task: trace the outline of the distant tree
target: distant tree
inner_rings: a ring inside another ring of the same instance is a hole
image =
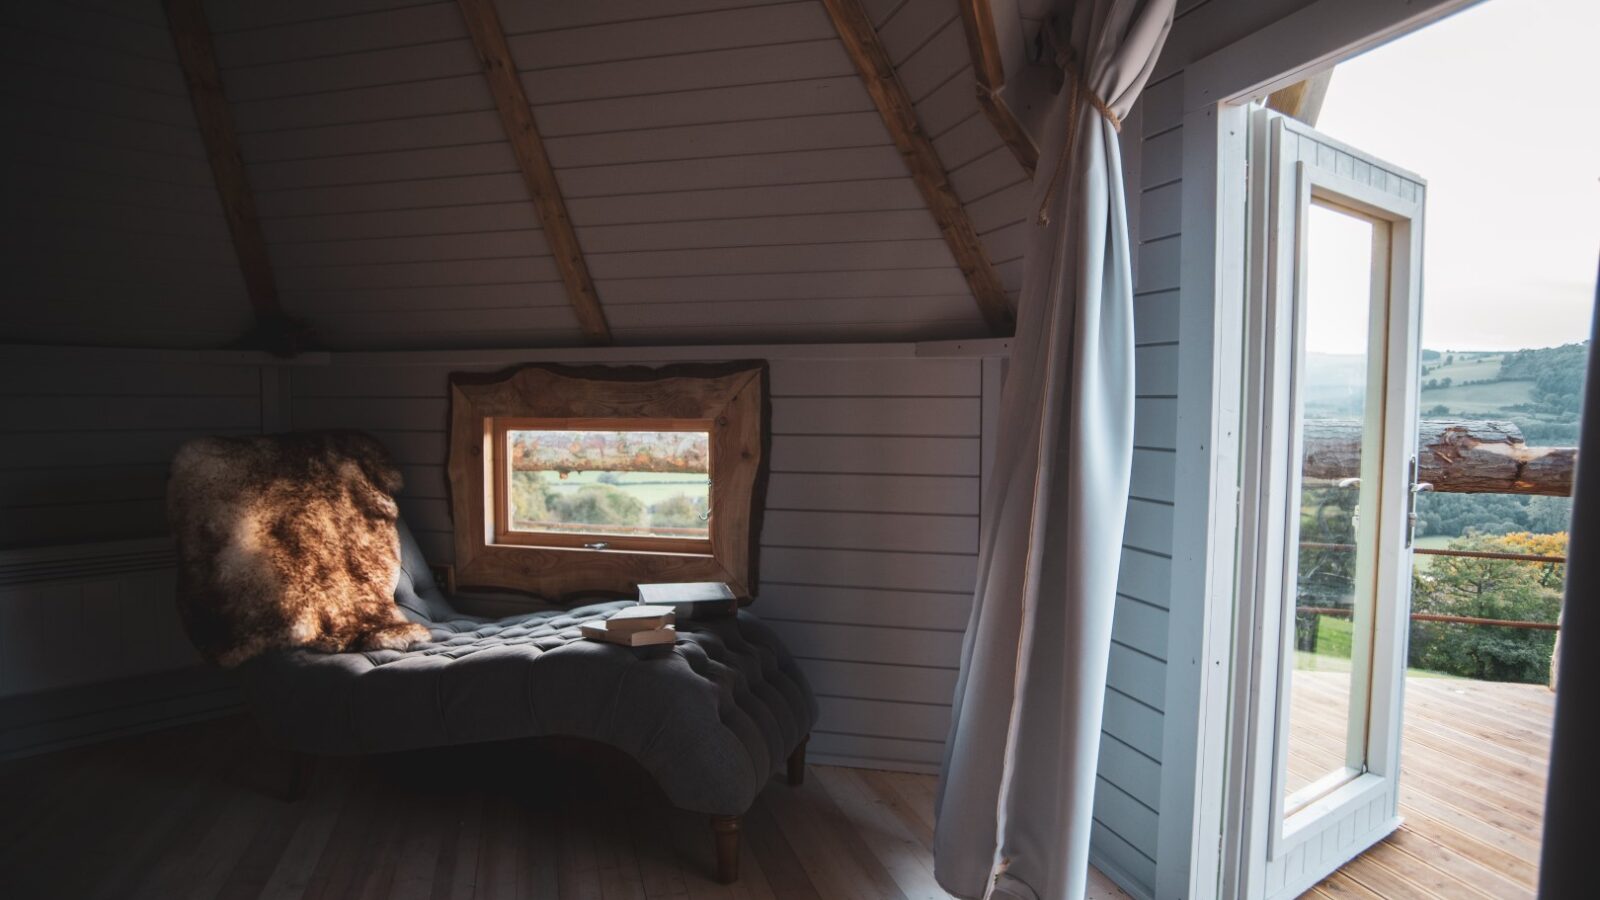
[[[1527,498],[1526,527],[1530,532],[1548,534],[1566,532],[1570,525],[1572,514],[1572,500],[1568,497],[1535,496]]]
[[[1454,354],[1446,355],[1444,365],[1448,366],[1453,365],[1454,361]]]
[[[1419,495],[1417,505],[1419,535],[1465,536],[1471,534],[1492,535],[1521,531],[1541,533],[1563,531],[1570,520],[1571,502],[1569,498],[1495,494],[1463,494],[1438,492]]]
[[[603,484],[617,485],[622,483],[623,473],[615,471],[606,471],[599,473],[596,477],[596,482]]]
[[[1440,380],[1439,385],[1442,388],[1449,388],[1452,383],[1452,378],[1447,376]]]
[[[595,525],[643,525],[644,503],[626,491],[612,485],[595,483],[581,486],[575,493],[556,495],[550,508],[558,521],[565,523]]]
[[[700,518],[705,508],[703,499],[699,500],[692,499],[684,494],[678,494],[660,501],[650,506],[650,524],[655,527],[673,527],[686,528],[701,527],[706,523]]]
[[[513,521],[531,523],[544,522],[550,520],[549,503],[553,492],[542,471],[514,471],[512,477],[511,492]]]
[[[1444,404],[1437,404],[1426,411],[1424,415],[1430,417],[1437,417],[1448,416],[1450,413],[1450,408]]]
[[[1581,407],[1582,392],[1588,353],[1587,341],[1554,347],[1519,350],[1504,356],[1500,371],[1501,378],[1507,380],[1526,380],[1534,382],[1534,395],[1538,411],[1563,417],[1575,416]]]
[[[1426,572],[1419,567],[1414,574],[1412,608],[1416,612],[1514,621],[1555,622],[1559,617],[1565,566],[1561,564],[1437,556]],[[1411,666],[1484,680],[1547,683],[1554,640],[1554,632],[1510,627],[1414,621],[1411,626],[1410,659]],[[1453,549],[1565,556],[1567,544],[1566,533],[1534,534],[1524,532],[1490,537],[1468,537],[1449,543]]]
[[[1436,350],[1423,349],[1421,355],[1422,360],[1427,361],[1431,361],[1441,359],[1441,352]]]

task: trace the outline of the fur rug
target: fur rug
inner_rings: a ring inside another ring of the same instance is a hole
[[[318,432],[255,437],[207,437],[187,442],[175,456],[168,487],[168,514],[179,552],[178,606],[188,636],[208,661],[230,668],[270,649],[300,647],[327,652],[403,647],[428,637],[427,629],[406,620],[393,598],[400,569],[397,504],[391,495],[403,485],[401,476],[375,438],[354,432]]]

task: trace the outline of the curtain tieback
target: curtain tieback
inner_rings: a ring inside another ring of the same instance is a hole
[[[1054,53],[1055,62],[1066,80],[1066,89],[1070,91],[1068,114],[1068,132],[1037,215],[1037,224],[1044,225],[1050,221],[1049,210],[1069,169],[1077,137],[1078,121],[1083,103],[1087,102],[1121,134],[1122,120],[1115,110],[1093,91],[1069,48],[1061,45],[1054,34],[1055,29],[1048,24],[1041,31]]]

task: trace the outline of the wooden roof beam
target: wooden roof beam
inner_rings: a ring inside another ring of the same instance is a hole
[[[505,131],[539,217],[545,237],[585,337],[592,344],[611,344],[611,333],[548,156],[492,0],[457,0],[485,73]]]
[[[1304,80],[1283,88],[1270,94],[1265,102],[1268,108],[1315,127],[1334,71],[1331,67]]]
[[[969,53],[975,74],[977,98],[980,108],[1031,179],[1037,166],[1039,151],[1033,138],[1012,111],[1001,95],[1006,82],[1004,67],[1000,54],[998,35],[989,0],[958,0]]]
[[[895,68],[860,0],[822,0],[846,50],[856,66],[877,109],[956,260],[991,331],[1006,336],[1014,331],[1014,321],[1006,291],[963,205],[949,181],[948,174],[929,137],[918,122],[912,99],[898,78]]]
[[[245,341],[281,355],[293,355],[313,343],[308,326],[287,316],[280,304],[274,276],[240,149],[234,122],[222,88],[213,42],[201,0],[167,0],[165,5],[170,31],[187,86],[248,296],[257,320],[256,332]]]

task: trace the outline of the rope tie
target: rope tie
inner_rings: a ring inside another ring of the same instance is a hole
[[[1067,81],[1066,87],[1069,91],[1068,132],[1037,215],[1037,224],[1044,225],[1050,221],[1049,210],[1071,165],[1071,161],[1077,139],[1078,123],[1083,103],[1087,102],[1120,134],[1122,127],[1122,120],[1112,107],[1096,94],[1083,74],[1070,47],[1064,47],[1058,42],[1053,27],[1047,24],[1042,33],[1053,52],[1055,62]]]

